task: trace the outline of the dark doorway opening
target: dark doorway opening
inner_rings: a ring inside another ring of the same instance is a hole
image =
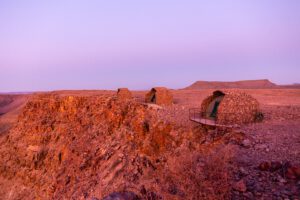
[[[211,113],[210,117],[215,118],[216,118],[219,105],[220,105],[220,102],[216,101],[218,102],[215,102],[213,109]]]
[[[154,94],[151,99],[152,104],[153,103],[156,103],[156,95]]]

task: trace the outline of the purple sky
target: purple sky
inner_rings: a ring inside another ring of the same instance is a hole
[[[132,89],[147,89],[153,86],[166,86],[172,88],[182,88],[197,80],[214,80],[225,81],[268,78],[277,83],[284,84],[300,82],[300,0],[294,0],[194,0],[153,0],[149,1],[133,0],[120,1],[112,0],[38,0],[34,1],[30,0],[0,0],[0,91],[22,91],[68,89],[114,89],[118,87],[128,87]]]

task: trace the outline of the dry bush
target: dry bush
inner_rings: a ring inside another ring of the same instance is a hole
[[[185,199],[208,199],[206,200],[230,199],[229,197],[231,188],[230,183],[230,161],[233,155],[231,147],[224,147],[214,152],[207,155],[197,153],[196,155],[185,156],[181,161],[179,168],[179,172],[177,177],[181,179],[178,184],[180,184],[185,194]]]
[[[8,131],[11,127],[12,125],[8,123],[1,123],[0,121],[0,137],[2,133],[3,134]]]

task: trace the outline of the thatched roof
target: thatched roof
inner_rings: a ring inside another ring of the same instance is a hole
[[[212,112],[211,108],[216,101],[218,101],[219,105],[217,109],[215,120],[221,124],[238,124],[255,122],[260,111],[259,104],[257,100],[247,93],[235,90],[230,90],[226,91],[215,91],[212,95],[208,97],[202,102],[201,109],[202,112]]]
[[[129,90],[128,88],[119,88],[117,92],[117,95],[118,99],[130,99],[132,98],[132,94]]]
[[[171,105],[173,102],[173,96],[169,90],[167,88],[163,87],[154,87],[147,93],[145,99],[146,103],[154,103],[160,105]]]

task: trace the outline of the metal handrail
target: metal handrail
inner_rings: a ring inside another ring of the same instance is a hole
[[[201,108],[190,108],[189,111],[189,113],[194,113],[203,114],[201,115],[206,114],[211,114],[211,112],[203,112]],[[222,112],[222,116],[224,113],[225,115],[234,114],[233,112],[229,113],[230,112],[224,112],[226,113]]]
[[[227,125],[225,124],[220,124],[217,122],[218,118],[218,114],[217,112],[215,117],[210,117],[211,113],[212,112],[203,112],[201,108],[190,108],[189,111],[189,118],[191,121],[195,121],[199,122],[197,120],[201,121],[203,124],[214,125]],[[233,113],[223,113],[222,111],[222,115],[225,115],[225,119],[226,118],[227,118],[226,116],[233,115]]]

